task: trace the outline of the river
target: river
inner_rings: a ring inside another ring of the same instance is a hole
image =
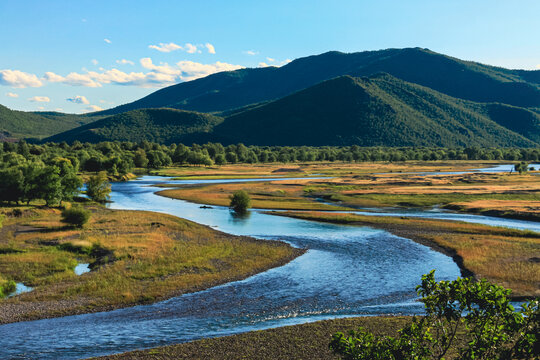
[[[111,208],[155,211],[179,216],[231,234],[283,240],[294,246],[309,249],[306,253],[284,266],[267,271],[241,281],[229,283],[206,290],[169,299],[158,303],[105,312],[10,324],[0,326],[0,359],[77,359],[194,340],[199,338],[228,335],[242,332],[345,316],[391,314],[421,314],[423,310],[414,290],[422,275],[435,268],[437,280],[450,280],[459,276],[460,271],[451,258],[412,241],[372,228],[319,223],[265,214],[259,211],[251,211],[249,216],[241,218],[233,216],[227,208],[216,206],[204,210],[200,205],[154,195],[159,189],[150,185],[171,182],[181,184],[228,182],[236,180],[171,180],[166,178],[147,176],[133,181],[113,184]],[[499,225],[516,227],[517,220],[497,219]],[[442,213],[432,212],[422,215],[436,218]],[[534,225],[538,223],[519,222],[521,226]]]

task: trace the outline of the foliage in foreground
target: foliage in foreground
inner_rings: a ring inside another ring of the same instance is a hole
[[[82,228],[88,221],[90,217],[90,212],[84,208],[80,206],[74,206],[69,208],[65,208],[62,212],[62,221],[66,223],[75,227]]]
[[[242,190],[237,190],[239,191],[235,191],[231,197],[230,205],[229,207],[234,211],[237,213],[242,214],[246,213],[247,209],[251,206],[251,199],[246,191]]]
[[[456,359],[531,359],[540,354],[540,314],[538,298],[525,303],[519,313],[515,311],[508,297],[511,291],[490,283],[484,280],[477,282],[469,278],[438,282],[434,281],[434,271],[422,276],[422,283],[416,288],[426,309],[426,317],[414,318],[411,324],[400,330],[397,337],[384,336],[378,337],[362,328],[357,331],[351,331],[348,337],[342,333],[334,334],[329,347],[344,360],[375,359],[444,359],[452,348],[457,355]],[[464,332],[465,342],[457,344],[456,336],[460,332]]]

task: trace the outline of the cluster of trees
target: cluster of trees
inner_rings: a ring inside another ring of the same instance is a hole
[[[28,144],[22,141],[18,143],[0,143],[0,169],[20,164],[26,161],[48,164],[54,163],[55,159],[62,158],[69,160],[74,168],[81,171],[92,172],[106,171],[109,176],[121,177],[136,168],[154,169],[174,165],[216,165],[240,163],[253,163],[329,161],[357,162],[372,161],[392,161],[421,160],[425,161],[438,160],[499,160],[535,162],[540,160],[540,148],[482,148],[476,147],[452,149],[448,148],[408,147],[360,147],[355,145],[343,147],[312,147],[246,146],[242,144],[224,146],[218,143],[209,143],[202,145],[195,144],[188,146],[182,144],[162,145],[145,141],[139,143],[127,142],[104,142],[95,144],[75,142],[70,145],[66,143]]]
[[[7,202],[24,202],[29,203],[35,200],[44,200],[47,205],[55,204],[70,200],[79,193],[79,190],[83,184],[80,178],[77,174],[78,169],[68,158],[57,157],[45,162],[40,159],[27,159],[15,153],[16,156],[8,155],[4,157],[9,161],[3,161],[0,167],[0,201]]]
[[[394,360],[413,359],[417,360],[440,359],[537,359],[540,353],[540,314],[539,299],[534,299],[523,305],[521,311],[516,311],[510,303],[509,295],[511,291],[483,280],[478,282],[470,278],[436,282],[433,271],[423,276],[421,284],[416,288],[425,306],[426,316],[414,318],[411,324],[400,330],[397,337],[385,336],[377,336],[362,328],[357,331],[351,331],[348,336],[342,333],[335,333],[329,347],[344,360],[377,359]]]

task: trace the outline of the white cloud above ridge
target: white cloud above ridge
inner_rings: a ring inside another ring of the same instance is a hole
[[[67,101],[78,104],[88,104],[90,103],[86,97],[84,96],[78,95],[71,98],[67,98],[66,101]]]
[[[18,94],[10,92],[6,93],[5,95],[8,97],[14,98],[18,98],[19,96]]]
[[[158,45],[149,45],[148,48],[157,50],[158,51],[167,53],[178,50],[182,50],[184,48],[183,47],[179,45],[172,42],[168,43],[161,43]]]
[[[120,60],[116,60],[116,63],[122,65],[134,65],[134,62],[126,59],[122,59]]]
[[[260,53],[254,50],[247,50],[242,52],[247,55],[254,56]]]
[[[35,96],[27,99],[29,100],[27,101],[34,102],[50,102],[50,98],[46,96]]]
[[[97,59],[92,59],[91,62],[93,65],[97,65],[99,63]]]
[[[207,49],[208,53],[212,54],[216,54],[215,48],[212,44],[208,43],[206,43],[205,46]]]
[[[91,105],[86,108],[86,110],[89,112],[91,112],[100,111],[104,109],[99,106],[95,105]]]
[[[34,74],[24,72],[17,70],[3,69],[5,70],[0,70],[0,85],[10,86],[14,88],[39,87],[43,86],[42,81]]]
[[[538,64],[537,66],[536,64],[536,69],[540,69],[540,64]]]
[[[112,42],[110,39],[106,38],[104,40],[107,44],[111,44]]]

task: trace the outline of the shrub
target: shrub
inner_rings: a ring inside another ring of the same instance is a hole
[[[72,206],[71,208],[67,208],[62,211],[62,221],[66,223],[75,227],[82,228],[88,221],[90,217],[90,212],[82,207],[78,206]]]
[[[230,204],[230,208],[237,213],[241,214],[246,213],[247,209],[249,208],[251,204],[251,200],[247,192],[243,190],[239,190],[234,192],[232,196],[229,198],[231,199]]]
[[[398,337],[376,336],[362,328],[357,331],[351,331],[347,337],[342,333],[334,334],[329,347],[344,360],[374,359],[414,359],[418,360],[437,359],[449,359],[448,355],[450,348],[456,355],[455,359],[532,359],[540,353],[540,312],[538,299],[531,300],[517,313],[507,298],[511,291],[483,280],[478,282],[471,279],[458,279],[454,281],[435,282],[434,271],[422,276],[422,283],[417,287],[417,291],[422,297],[426,312],[425,317],[413,318],[411,324],[400,330]],[[459,332],[464,339],[456,345],[456,336]]]
[[[6,297],[10,294],[16,290],[16,285],[15,281],[11,280],[7,281],[0,281],[0,298],[2,298]]]

